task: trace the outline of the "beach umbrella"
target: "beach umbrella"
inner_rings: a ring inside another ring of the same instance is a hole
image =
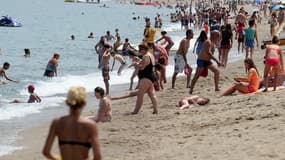
[[[285,6],[283,5],[275,5],[272,9],[272,11],[274,11],[278,10],[282,8],[285,9]]]

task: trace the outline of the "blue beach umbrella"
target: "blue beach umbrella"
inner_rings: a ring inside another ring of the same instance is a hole
[[[285,9],[285,6],[283,5],[275,5],[272,9],[272,11],[274,11],[278,10],[282,8]]]

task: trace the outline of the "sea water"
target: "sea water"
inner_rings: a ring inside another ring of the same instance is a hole
[[[78,85],[84,86],[91,93],[96,86],[104,87],[101,72],[98,68],[98,56],[94,50],[94,46],[105,33],[108,29],[114,35],[114,30],[118,28],[123,42],[126,37],[133,44],[139,44],[143,37],[143,31],[145,24],[144,17],[149,17],[154,24],[154,18],[158,12],[163,20],[163,30],[166,30],[176,43],[174,47],[177,48],[181,39],[185,37],[185,31],[181,30],[181,26],[179,23],[175,24],[170,23],[169,13],[175,11],[164,7],[160,8],[154,7],[138,6],[130,4],[123,4],[112,1],[101,1],[101,4],[69,3],[65,3],[61,0],[3,0],[0,4],[0,15],[8,15],[14,18],[23,24],[23,27],[17,28],[10,28],[0,27],[0,47],[4,54],[0,56],[0,65],[7,61],[11,64],[7,74],[12,79],[20,80],[20,83],[10,83],[0,86],[0,157],[22,147],[15,144],[18,138],[17,133],[21,130],[36,126],[50,121],[54,117],[66,114],[67,108],[62,105],[65,99],[64,95],[71,86]],[[117,61],[114,71],[110,73],[111,95],[121,94],[129,88],[122,89],[122,84],[129,83],[130,76],[134,70],[126,69],[121,76],[117,76],[116,72],[119,66]],[[52,56],[54,52],[60,52],[61,56],[59,60],[58,77],[52,78],[46,78],[42,76],[48,61]],[[15,99],[21,99],[26,101],[28,97],[27,86],[33,83],[36,87],[35,91],[42,99],[42,103],[38,104],[9,104],[9,102]],[[200,31],[195,31],[195,37],[191,42],[188,57],[190,64],[195,65],[196,57],[192,50],[195,40]],[[171,76],[173,69],[173,56],[171,56],[169,65],[167,68],[167,77]],[[24,48],[29,48],[31,52],[31,57],[27,58],[24,57]],[[87,39],[90,32],[94,33],[95,39]],[[234,53],[230,56],[232,60],[241,57]],[[70,39],[71,34],[75,36],[75,40]],[[133,21],[133,17],[139,17],[141,18]],[[93,110],[97,107],[93,106],[88,109]],[[106,3],[106,7],[102,6]]]

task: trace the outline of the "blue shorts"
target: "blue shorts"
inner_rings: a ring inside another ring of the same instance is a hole
[[[211,61],[208,61],[197,59],[197,67],[207,67],[213,64],[212,63]]]
[[[248,48],[254,48],[255,44],[254,40],[246,40],[245,43],[245,47]]]

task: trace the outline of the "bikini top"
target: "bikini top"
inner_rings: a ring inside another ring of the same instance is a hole
[[[60,146],[63,145],[67,145],[65,144],[70,145],[78,145],[88,148],[88,149],[92,147],[92,144],[89,142],[85,142],[71,141],[63,140],[59,140],[58,142]]]

